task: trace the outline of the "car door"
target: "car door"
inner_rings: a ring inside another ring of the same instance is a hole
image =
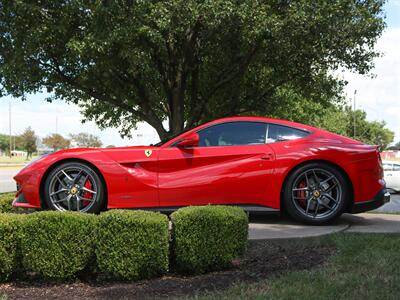
[[[384,164],[383,162],[384,174],[384,178],[386,183],[386,187],[388,188],[395,189],[395,184],[396,182],[395,177],[395,173],[393,170],[393,164],[391,163],[385,162]]]
[[[400,164],[398,164],[394,163],[393,166],[392,176],[393,186],[396,191],[400,191]]]
[[[238,121],[218,124],[199,130],[199,146],[190,148],[180,148],[174,145],[168,148],[160,149],[159,154],[158,167],[159,197],[161,206],[176,206],[218,204],[252,204],[267,205],[265,201],[268,188],[272,183],[274,170],[274,154],[271,148],[265,143],[266,137],[266,124],[262,122]]]

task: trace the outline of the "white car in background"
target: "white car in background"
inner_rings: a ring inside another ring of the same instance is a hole
[[[386,182],[386,188],[391,192],[400,192],[400,161],[383,161],[384,174],[384,178]]]

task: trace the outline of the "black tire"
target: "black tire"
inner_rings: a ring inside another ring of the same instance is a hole
[[[340,170],[326,163],[313,162],[301,166],[290,173],[284,184],[282,196],[282,203],[287,214],[294,219],[303,223],[317,225],[321,225],[330,223],[342,215],[350,200],[350,189],[346,178]]]
[[[99,175],[93,168],[86,164],[78,162],[66,162],[53,169],[48,175],[45,180],[43,194],[45,203],[48,209],[59,211],[78,211],[86,213],[99,213],[105,206],[105,201],[106,201],[104,184]]]

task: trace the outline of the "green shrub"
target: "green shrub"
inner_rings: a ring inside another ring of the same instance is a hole
[[[14,212],[15,210],[15,209],[12,205],[12,203],[15,197],[15,193],[3,193],[5,194],[0,194],[0,213],[7,213]]]
[[[16,271],[18,255],[18,243],[21,226],[21,220],[25,217],[20,215],[8,214],[0,214],[0,281],[4,281],[8,279],[13,272]]]
[[[94,256],[94,249],[96,225],[96,216],[73,212],[61,212],[47,211],[34,213],[26,217],[26,219],[23,223],[21,242],[22,263],[25,270],[34,272],[45,278],[62,279],[70,278],[75,276],[84,269]]]
[[[98,227],[96,252],[97,262],[100,270],[118,279],[131,280],[136,280],[160,275],[168,271],[168,218],[164,215],[157,213],[142,211],[115,210],[100,214]]]
[[[247,215],[241,208],[226,206],[200,206],[198,207],[188,207],[180,209],[171,215],[173,234],[173,243],[172,245],[173,255],[172,259],[177,271],[188,273],[203,273],[209,271],[222,269],[228,267],[234,259],[240,257],[246,249],[248,232],[248,219]]]

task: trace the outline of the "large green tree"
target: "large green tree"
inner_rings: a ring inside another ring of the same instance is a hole
[[[372,49],[384,26],[382,11],[384,0],[201,0],[150,0],[90,1],[72,0],[16,1],[0,0],[0,87],[2,93],[22,97],[29,93],[47,90],[55,97],[81,105],[86,119],[95,120],[100,127],[114,126],[121,128],[121,134],[128,135],[137,122],[145,121],[155,128],[162,139],[213,118],[241,114],[255,114],[270,115],[287,103],[281,93],[282,89],[293,90],[310,100],[326,105],[340,92],[342,83],[330,75],[334,69],[345,68],[364,74],[371,70],[373,58],[378,54]]]

